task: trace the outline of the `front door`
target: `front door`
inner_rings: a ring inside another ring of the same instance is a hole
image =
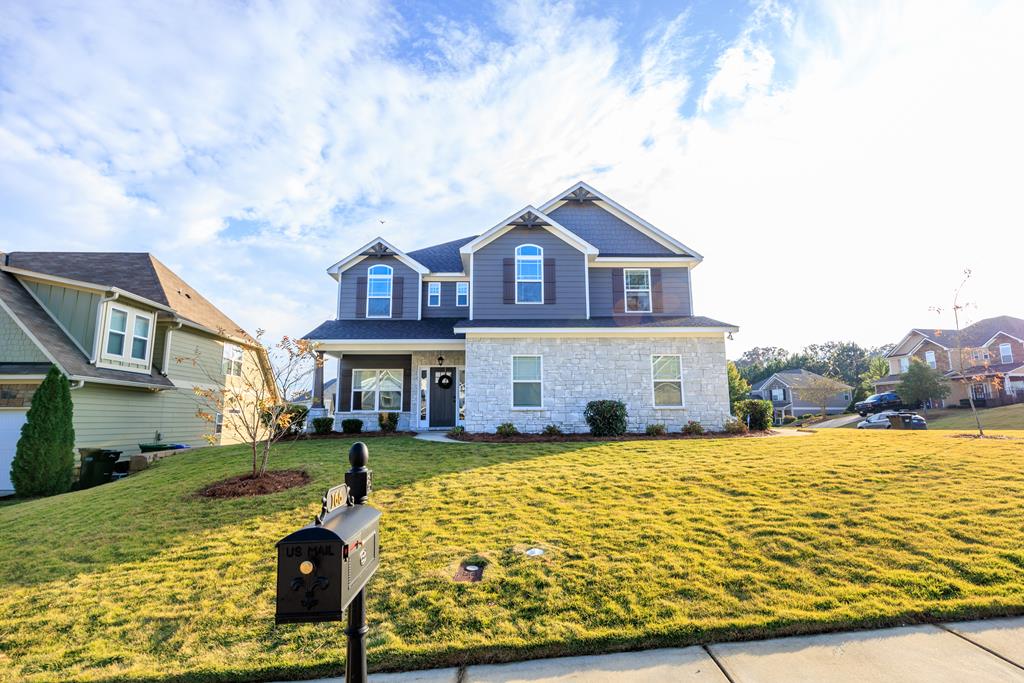
[[[456,398],[457,392],[456,371],[455,367],[431,367],[429,375],[429,427],[454,427],[456,423]]]

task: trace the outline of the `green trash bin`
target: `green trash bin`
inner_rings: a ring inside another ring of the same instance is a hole
[[[120,458],[122,451],[96,448],[80,448],[81,463],[78,489],[86,489],[112,481],[114,469],[114,465]]]

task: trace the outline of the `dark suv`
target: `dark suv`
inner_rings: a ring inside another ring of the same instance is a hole
[[[855,409],[861,416],[865,416],[871,413],[877,413],[886,410],[897,410],[904,406],[899,396],[894,392],[886,392],[884,393],[871,395],[864,400],[855,404]]]

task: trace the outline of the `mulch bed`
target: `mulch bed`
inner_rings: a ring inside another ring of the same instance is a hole
[[[337,439],[352,439],[377,438],[413,436],[417,433],[413,431],[397,431],[392,433],[376,432],[363,432],[355,433],[331,432],[327,434],[304,433],[293,437],[286,437],[281,441],[297,441],[314,440]]]
[[[254,478],[249,474],[232,477],[209,485],[195,494],[200,497],[224,499],[264,495],[282,491],[309,483],[311,479],[307,472],[302,470],[267,471],[262,477]]]
[[[502,436],[492,433],[464,433],[458,436],[448,436],[455,440],[470,442],[509,443],[582,442],[650,441],[675,440],[725,439],[730,438],[753,438],[769,436],[773,433],[769,432],[752,432],[744,434],[730,434],[722,432],[707,433],[703,435],[691,436],[677,433],[654,436],[643,434],[628,434],[620,436],[600,437],[587,434],[565,434],[558,436],[539,434],[521,434],[513,436]]]
[[[1021,437],[1007,435],[991,434],[987,434],[983,436],[975,433],[959,433],[957,434],[949,435],[949,438],[974,439],[999,440],[1020,440]]]

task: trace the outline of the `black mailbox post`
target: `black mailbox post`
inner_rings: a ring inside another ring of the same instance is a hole
[[[347,609],[347,640],[346,683],[363,683],[367,680],[365,639],[367,631],[364,594],[365,586],[379,566],[379,511],[366,504],[372,488],[372,472],[367,468],[368,452],[364,443],[356,442],[349,451],[350,470],[345,474],[345,483],[331,488],[323,496],[321,512],[312,523],[278,541],[276,624],[289,623],[341,621]]]

